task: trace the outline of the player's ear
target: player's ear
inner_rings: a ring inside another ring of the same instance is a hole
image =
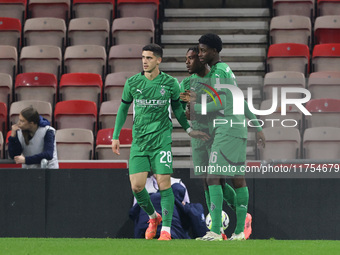
[[[157,57],[157,64],[160,64],[162,62],[162,58],[161,57]]]

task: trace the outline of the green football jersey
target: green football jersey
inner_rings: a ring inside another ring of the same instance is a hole
[[[133,112],[134,116],[133,131],[133,143],[137,145],[141,151],[147,150],[150,151],[158,149],[167,144],[171,143],[171,132],[172,128],[170,100],[179,100],[180,89],[178,80],[169,75],[162,72],[155,79],[150,80],[145,77],[143,73],[136,74],[127,80],[123,90],[122,101],[125,103],[133,103]]]
[[[237,86],[236,78],[229,66],[225,63],[219,62],[213,66],[210,71],[210,75],[212,82],[216,83],[212,85],[216,90],[218,94],[226,94],[226,103],[223,107],[223,110],[219,112],[216,117],[218,119],[228,120],[227,124],[214,125],[215,132],[222,132],[228,135],[241,138],[247,138],[247,124],[246,119],[244,114],[240,115],[233,115],[233,98],[232,94],[229,89],[219,89],[215,86],[218,80],[221,84],[227,84]]]

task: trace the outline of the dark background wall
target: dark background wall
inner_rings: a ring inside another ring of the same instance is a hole
[[[5,237],[71,237],[124,238],[133,237],[133,223],[127,216],[133,200],[128,177],[127,169],[97,169],[83,170],[77,169],[49,170],[39,169],[34,170],[16,169],[0,169],[0,236]],[[253,215],[253,233],[252,238],[303,239],[337,239],[340,233],[340,223],[338,196],[340,189],[338,180],[328,179],[248,179],[250,194],[249,212]],[[173,176],[181,179],[186,184],[192,202],[205,204],[204,194],[200,179],[190,179],[189,169],[176,169]],[[223,206],[232,221],[227,231],[228,236],[233,232],[235,225],[235,214],[229,207]]]

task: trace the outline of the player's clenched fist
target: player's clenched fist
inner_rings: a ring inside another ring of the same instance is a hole
[[[119,140],[112,140],[112,150],[115,154],[120,155],[120,150],[119,152],[120,147],[120,143]]]

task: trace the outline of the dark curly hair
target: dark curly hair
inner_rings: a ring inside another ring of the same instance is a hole
[[[190,47],[187,51],[187,52],[192,51],[196,53],[197,55],[199,52],[198,46],[193,46],[195,47]]]
[[[206,45],[210,48],[215,48],[219,53],[222,49],[222,45],[223,45],[221,38],[218,35],[210,33],[208,33],[203,35],[199,38],[199,42],[200,44],[204,44]]]

